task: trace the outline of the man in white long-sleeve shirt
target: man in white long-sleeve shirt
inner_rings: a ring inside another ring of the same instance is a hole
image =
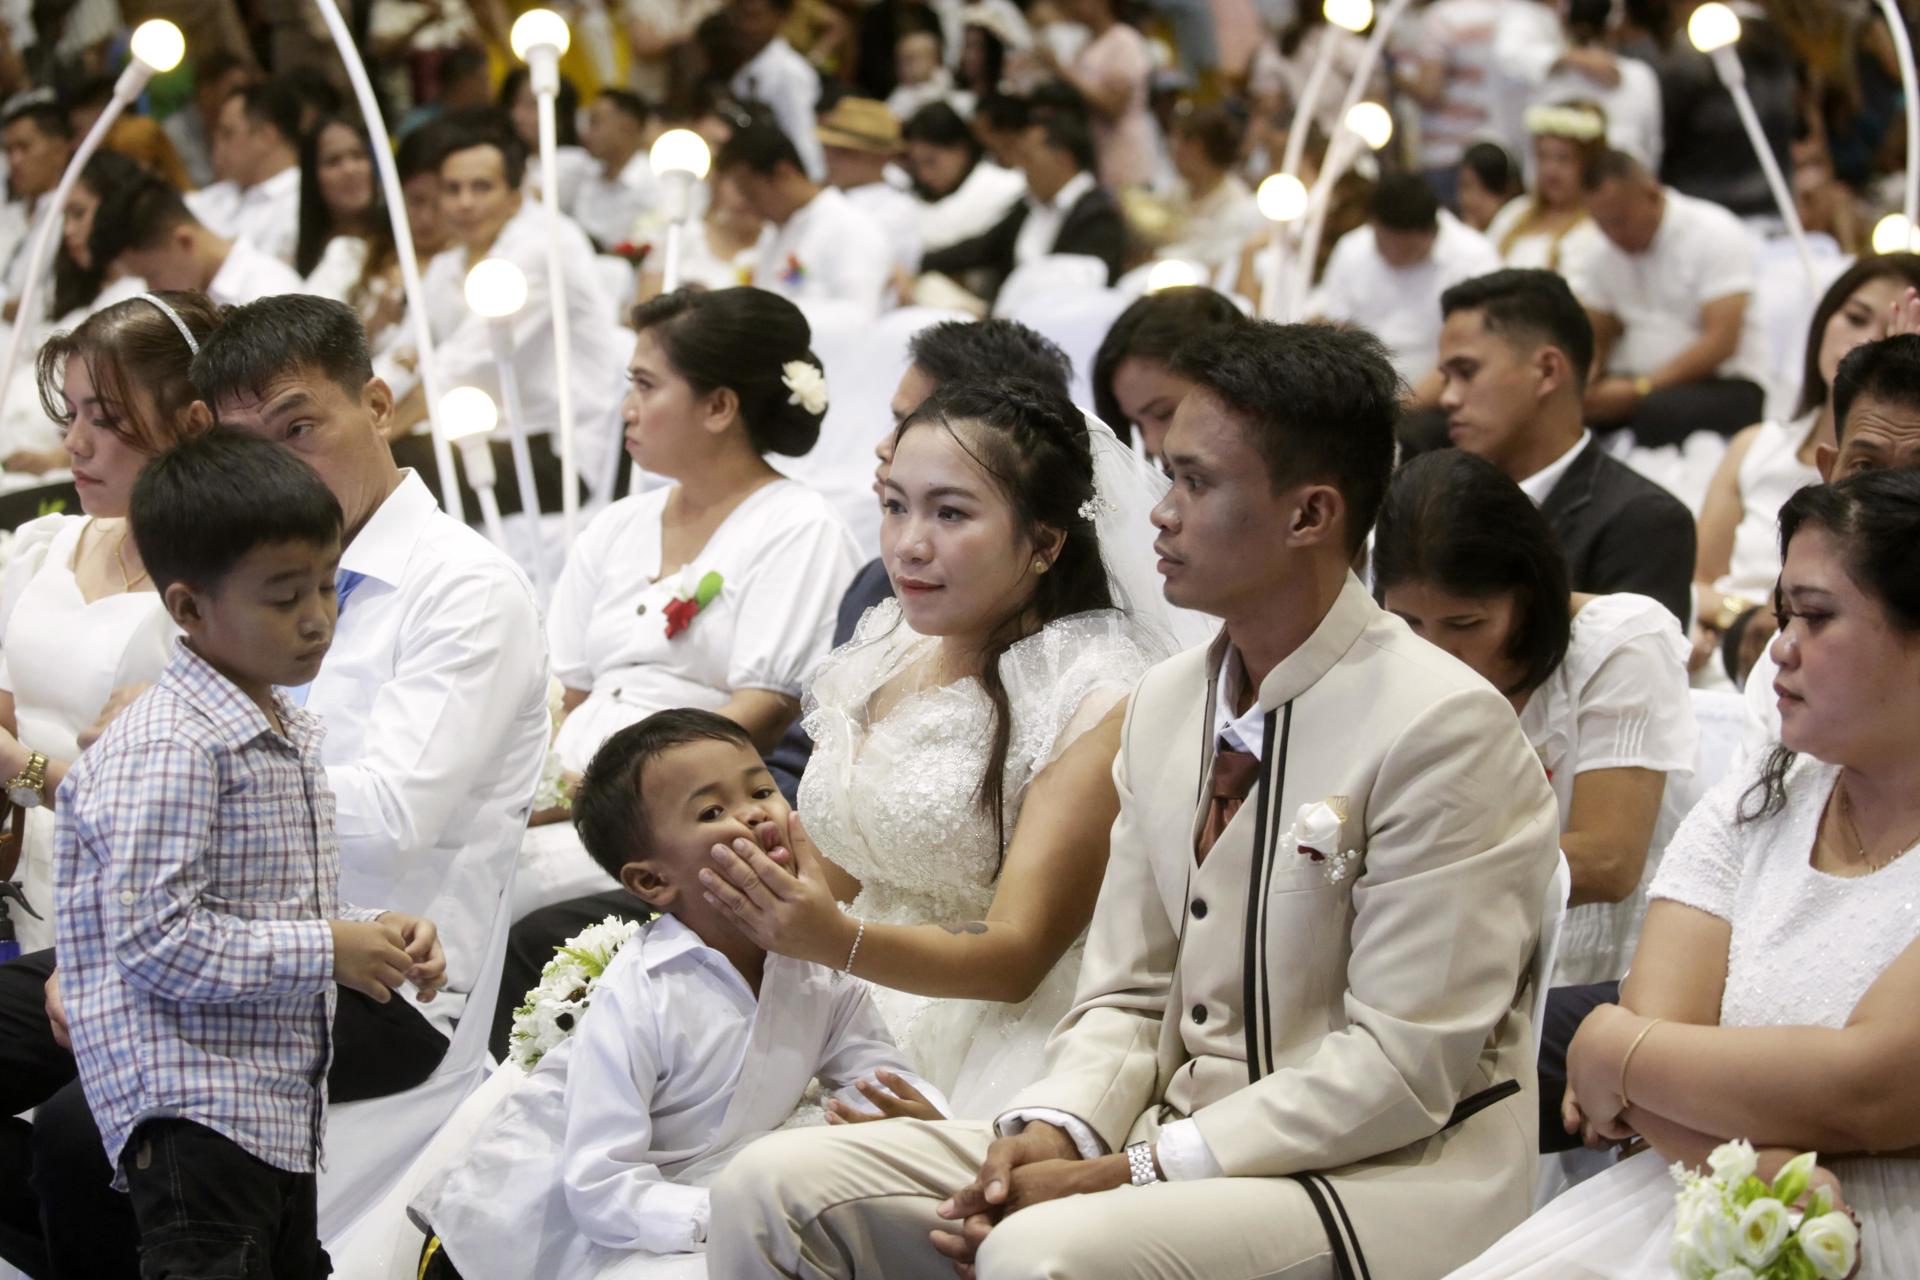
[[[0,145],[4,145],[8,179],[14,198],[0,206],[0,274],[7,297],[17,300],[26,281],[29,250],[33,227],[63,172],[75,145],[66,115],[49,93],[37,91],[17,96],[0,115]]]
[[[826,179],[823,151],[813,132],[815,111],[820,97],[820,78],[812,66],[779,32],[793,9],[794,0],[729,0],[726,12],[735,45],[744,62],[728,83],[735,97],[768,105],[798,151],[805,174],[816,182]]]
[[[660,196],[648,155],[650,108],[638,95],[623,89],[604,89],[587,110],[587,122],[582,134],[583,145],[600,167],[578,184],[569,213],[603,250],[637,239],[636,222],[656,205]]]
[[[222,236],[199,221],[172,187],[157,178],[108,193],[97,211],[90,249],[99,261],[116,263],[124,274],[144,279],[152,290],[197,290],[223,306],[239,305],[273,295],[306,292],[306,284],[290,265],[244,239]]]
[[[486,390],[503,408],[497,438],[507,440],[508,423],[487,320],[467,307],[463,288],[468,272],[484,258],[502,258],[517,266],[527,281],[526,302],[512,319],[512,359],[529,436],[558,434],[560,416],[548,255],[549,241],[559,240],[570,327],[570,376],[579,476],[594,490],[610,489],[619,433],[617,406],[624,389],[624,362],[629,353],[620,342],[594,268],[592,243],[572,219],[551,220],[541,203],[525,198],[520,186],[526,171],[526,152],[504,117],[487,107],[446,117],[434,127],[442,131],[441,215],[454,244],[431,261],[422,284],[443,387],[474,385]],[[423,406],[401,419],[409,428],[424,412]]]
[[[196,217],[211,230],[225,238],[242,240],[290,265],[293,261],[298,233],[301,178],[298,147],[302,103],[287,85],[268,82],[246,86],[230,95],[222,105],[216,123],[213,142],[215,168],[224,180],[185,197]]]

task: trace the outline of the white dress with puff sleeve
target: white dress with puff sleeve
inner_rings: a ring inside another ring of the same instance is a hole
[[[1786,774],[1786,807],[1773,817],[1742,823],[1737,819],[1742,797],[1758,776],[1757,764],[1731,774],[1711,790],[1682,824],[1653,883],[1650,897],[1673,900],[1727,921],[1732,928],[1719,1024],[1725,1026],[1799,1026],[1840,1028],[1874,980],[1920,939],[1920,853],[1910,853],[1872,875],[1843,879],[1813,868],[1810,849],[1839,770],[1802,756]],[[1674,1185],[1657,1151],[1630,1158],[1561,1195],[1448,1280],[1667,1280],[1674,1223]],[[1890,1156],[1825,1159],[1863,1223],[1861,1280],[1907,1280],[1920,1275],[1920,1159]]]
[[[992,902],[1003,853],[978,791],[992,735],[992,705],[977,677],[908,694],[876,722],[868,718],[872,695],[935,652],[939,641],[913,633],[891,599],[867,611],[854,636],[821,666],[808,696],[804,724],[815,745],[798,796],[809,834],[824,855],[863,883],[850,912],[870,922],[911,925],[981,920]],[[1004,652],[999,667],[1013,721],[1004,777],[1004,832],[1012,836],[1032,780],[1125,698],[1146,670],[1164,654],[1126,613],[1102,609],[1057,620]],[[892,1035],[922,1075],[947,1093],[956,1117],[985,1118],[1042,1071],[1045,1041],[1071,1003],[1082,955],[1076,941],[1023,1004],[935,999],[875,986],[875,997]]]

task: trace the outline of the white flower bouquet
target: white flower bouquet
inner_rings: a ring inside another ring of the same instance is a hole
[[[1832,1199],[1824,1189],[1813,1190],[1802,1213],[1792,1207],[1806,1195],[1817,1163],[1815,1153],[1805,1153],[1786,1163],[1770,1186],[1755,1175],[1756,1155],[1750,1143],[1740,1139],[1717,1148],[1709,1157],[1709,1173],[1702,1175],[1675,1163],[1671,1172],[1679,1188],[1671,1262],[1679,1280],[1841,1280],[1852,1272],[1858,1258],[1859,1232],[1850,1215],[1834,1210]]]
[[[533,801],[535,811],[571,807],[572,787],[559,752],[550,749],[545,758]],[[548,696],[548,708],[550,721],[549,742],[553,741],[564,718],[564,688],[558,679],[550,677]]]
[[[509,1060],[528,1072],[572,1033],[589,1005],[594,988],[619,950],[639,930],[639,923],[611,915],[556,948],[555,957],[544,966],[539,984],[527,993],[523,1004],[516,1009],[510,1036]]]

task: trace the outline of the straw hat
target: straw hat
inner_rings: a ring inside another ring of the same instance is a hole
[[[882,101],[856,97],[843,97],[817,122],[816,135],[824,146],[881,155],[895,155],[902,149],[902,134],[900,121]]]

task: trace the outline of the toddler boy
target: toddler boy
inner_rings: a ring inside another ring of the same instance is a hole
[[[322,1277],[331,1269],[317,1238],[315,1188],[336,981],[382,1002],[410,979],[428,1000],[444,981],[445,959],[430,921],[339,904],[333,801],[320,766],[321,724],[274,689],[310,683],[329,647],[336,611],[334,577],[341,546],[341,510],[318,476],[289,452],[265,441],[217,429],[152,460],[134,484],[130,531],[171,619],[185,634],[160,681],[125,710],[68,774],[58,793],[55,891],[62,990],[82,1086],[139,1229],[142,1275]]]

